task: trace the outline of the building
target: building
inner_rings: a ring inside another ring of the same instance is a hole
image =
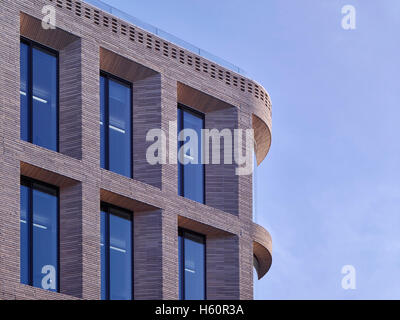
[[[171,138],[178,130],[170,124],[175,122],[178,127],[220,129],[255,129],[255,154],[259,164],[266,156],[270,147],[271,107],[269,96],[262,86],[244,76],[82,1],[62,0],[3,0],[0,9],[0,162],[0,299],[253,299],[253,266],[261,278],[271,266],[271,240],[267,231],[252,221],[252,175],[236,175],[236,164],[191,164],[184,166],[173,162],[175,150],[181,143]],[[167,163],[150,164],[145,154],[153,142],[145,140],[150,129],[162,129],[169,145],[166,150]],[[47,29],[42,26],[42,19],[55,8],[56,29]]]

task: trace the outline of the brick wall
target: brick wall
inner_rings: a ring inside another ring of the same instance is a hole
[[[134,212],[134,296],[138,299],[178,299],[178,227],[185,221],[185,227],[199,228],[207,237],[207,290],[209,299],[252,299],[252,272],[253,241],[251,233],[252,221],[251,176],[242,177],[234,176],[234,165],[212,166],[206,169],[206,205],[177,196],[177,164],[149,166],[144,160],[147,145],[144,139],[146,131],[153,127],[164,129],[168,137],[177,130],[168,131],[170,122],[177,119],[178,82],[198,91],[199,108],[212,97],[212,107],[206,111],[206,125],[210,128],[252,128],[252,114],[257,114],[265,126],[270,127],[270,105],[268,95],[251,80],[243,79],[221,67],[215,66],[210,62],[191,54],[155,37],[150,37],[137,27],[134,34],[127,24],[124,29],[119,21],[114,25],[110,18],[108,26],[96,20],[92,7],[88,18],[82,2],[74,2],[70,9],[63,0],[57,10],[57,30],[45,31],[39,27],[42,7],[56,2],[48,0],[4,0],[0,10],[0,55],[2,71],[0,75],[0,201],[0,299],[100,299],[100,201],[114,201]],[[60,293],[53,293],[19,284],[19,183],[21,174],[60,186],[60,272]],[[60,54],[60,154],[19,140],[19,50],[20,34],[57,49]],[[101,67],[114,67],[126,77],[132,77],[133,89],[134,180],[100,169],[99,96],[99,74]],[[107,51],[124,58],[119,65],[106,65]],[[174,143],[167,152],[167,158],[177,149]],[[81,16],[77,14],[76,3],[82,4]],[[225,107],[221,110],[213,109],[220,105]]]

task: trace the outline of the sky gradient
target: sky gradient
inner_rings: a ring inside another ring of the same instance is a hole
[[[268,156],[256,171],[256,198],[257,222],[269,229],[273,239],[273,262],[269,273],[255,285],[255,299],[400,299],[400,176],[399,120],[400,116],[400,49],[400,0],[254,0],[250,1],[228,0],[169,0],[103,0],[107,3],[217,55],[245,69],[250,77],[262,84],[271,95],[273,106],[272,146]],[[345,30],[341,27],[342,7],[349,4],[356,8],[356,30]],[[341,286],[343,265],[353,265],[356,270],[356,290],[344,290]]]

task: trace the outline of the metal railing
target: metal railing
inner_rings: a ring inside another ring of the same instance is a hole
[[[246,72],[239,67],[213,54],[179,38],[148,23],[144,22],[137,18],[126,13],[99,0],[84,0],[85,2],[94,6],[125,21],[130,23],[164,39],[174,44],[190,51],[213,62],[244,76],[246,76]]]

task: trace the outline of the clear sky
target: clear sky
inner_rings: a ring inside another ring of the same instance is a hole
[[[247,70],[249,76],[262,84],[271,95],[273,106],[272,147],[268,156],[257,170],[257,221],[269,230],[273,239],[273,262],[269,273],[260,281],[256,281],[255,299],[400,299],[400,127],[398,123],[400,119],[400,0],[394,0],[173,0],[105,0],[103,1],[213,53]],[[349,4],[356,8],[356,30],[345,30],[341,27],[342,7]],[[343,265],[354,265],[356,272],[356,290],[344,290],[341,286]]]

